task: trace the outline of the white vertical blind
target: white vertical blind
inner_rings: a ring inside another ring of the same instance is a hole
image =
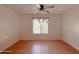
[[[33,19],[33,33],[36,34],[40,34],[40,24],[38,19]]]
[[[33,34],[48,34],[48,19],[46,18],[34,18],[33,21]]]

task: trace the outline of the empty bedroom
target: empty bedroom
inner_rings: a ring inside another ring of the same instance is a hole
[[[79,54],[79,5],[77,4],[0,4],[0,54]]]

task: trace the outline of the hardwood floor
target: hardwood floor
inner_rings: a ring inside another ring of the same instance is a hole
[[[3,52],[1,53],[4,54],[78,54],[79,52],[79,51],[78,51],[71,46],[61,40],[21,40],[19,41],[10,47],[8,48]]]

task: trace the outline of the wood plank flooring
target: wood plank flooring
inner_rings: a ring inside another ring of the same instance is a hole
[[[59,40],[21,40],[15,43],[15,44],[8,48],[3,52],[1,53],[4,54],[78,54],[79,52],[79,51],[78,51],[71,46],[64,42],[65,41]]]

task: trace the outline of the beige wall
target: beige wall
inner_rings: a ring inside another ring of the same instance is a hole
[[[18,18],[17,14],[9,9],[4,7],[0,5],[0,51],[1,51],[8,47],[12,44],[17,41],[19,34],[18,36],[19,31],[19,27],[17,26],[19,26],[18,22]]]
[[[46,15],[42,15],[28,14],[21,14],[20,16],[20,20],[21,24],[20,22],[21,30],[21,34],[20,38],[23,39],[29,40],[30,39],[42,39],[40,40],[44,39],[42,40],[46,39],[51,40],[49,39],[56,40],[61,39],[62,35],[62,25],[61,27],[62,23],[61,24],[62,20],[62,15],[56,15],[50,14]],[[32,17],[49,17],[48,23],[49,29],[48,30],[48,34],[43,34],[45,35],[41,34],[43,35],[33,34],[32,31]]]
[[[65,41],[74,47],[79,50],[79,7],[75,7],[75,8],[71,10],[64,14],[63,21],[63,37],[64,41]]]

